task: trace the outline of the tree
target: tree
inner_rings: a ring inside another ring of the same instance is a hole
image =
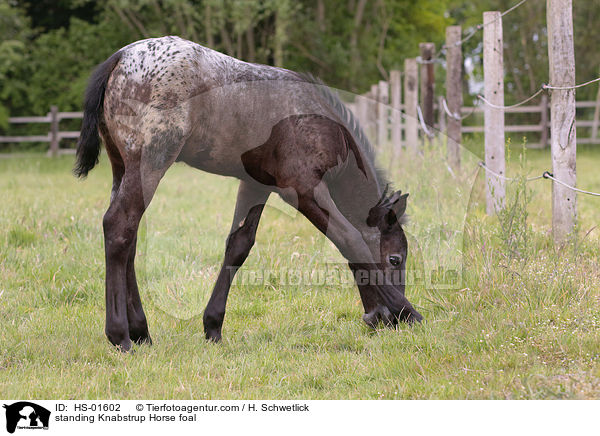
[[[548,58],[546,20],[546,1],[527,1],[503,18],[506,95],[507,105],[523,100],[538,90],[543,83],[548,83]],[[574,2],[574,32],[578,82],[583,82],[598,77],[600,64],[597,53],[600,40],[600,29],[595,24],[600,18],[600,0]],[[505,11],[519,2],[515,0],[483,0],[476,2],[461,0],[450,1],[450,17],[467,30],[482,22],[482,12],[492,10]],[[471,57],[478,67],[481,63],[481,36],[475,36],[464,45],[465,56]],[[578,90],[578,99],[593,99],[598,87],[588,87]],[[476,73],[481,76],[482,72],[479,68]]]
[[[0,66],[0,128],[6,128],[10,111],[12,105],[20,105],[27,101],[27,89],[20,76],[27,58],[27,41],[31,34],[29,20],[22,11],[11,6],[7,0],[0,0],[0,59],[2,59]]]
[[[457,23],[467,32],[480,22],[484,10],[505,10],[514,5],[517,0],[483,0],[476,2],[464,0],[301,0],[103,0],[0,0],[0,124],[9,114],[44,114],[53,103],[63,110],[80,108],[85,83],[93,67],[121,47],[138,39],[175,34],[247,61],[276,65],[300,71],[312,72],[331,86],[359,93],[380,79],[388,79],[389,70],[402,67],[405,58],[418,56],[418,42],[431,41],[442,47],[446,25]],[[504,18],[507,104],[524,99],[548,81],[545,1],[528,1]],[[600,32],[595,23],[600,17],[600,0],[575,3],[575,38],[578,82],[597,77],[599,67],[596,53]],[[481,63],[481,35],[477,34],[464,45],[465,55],[478,67]],[[578,90],[578,98],[594,98],[597,88],[592,86]],[[481,77],[481,70],[476,68],[475,75]]]

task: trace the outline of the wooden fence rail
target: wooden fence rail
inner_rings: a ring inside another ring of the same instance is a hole
[[[405,104],[398,104],[398,90],[390,89],[391,102],[386,95],[384,104],[380,105],[378,94],[381,87],[385,86],[384,82],[373,88],[374,96],[371,92],[366,95],[356,97],[355,102],[346,104],[357,117],[364,130],[371,133],[380,132],[373,137],[390,138],[401,146],[414,146],[407,141],[411,124],[415,124],[418,131],[422,130],[417,118],[410,120]],[[0,136],[0,143],[45,142],[50,143],[48,154],[53,155],[74,153],[74,149],[60,148],[60,140],[65,139],[78,139],[80,131],[60,131],[58,127],[62,119],[83,119],[83,112],[60,112],[54,105],[46,116],[22,116],[9,118],[9,124],[51,124],[48,133],[44,135],[22,135]],[[541,121],[537,124],[507,124],[504,129],[508,133],[540,133],[540,142],[527,144],[532,148],[542,148],[549,145],[550,137],[549,133],[550,127],[549,106],[547,96],[542,96],[540,104],[507,109],[505,114],[536,114]],[[578,129],[589,129],[589,135],[578,135],[577,143],[582,144],[600,144],[600,123],[595,119],[578,119],[576,124]],[[462,134],[484,133],[484,125],[474,125],[467,117],[462,126]],[[442,107],[436,103],[433,108],[438,112],[437,123],[433,126],[436,130],[449,124]],[[598,112],[597,103],[593,101],[580,101],[575,104],[578,112],[594,109]],[[461,107],[462,116],[483,114],[483,106]],[[381,126],[381,118],[385,126]]]
[[[0,136],[0,143],[42,142],[50,142],[48,154],[54,156],[61,154],[66,154],[73,153],[74,149],[60,149],[60,141],[63,139],[76,139],[80,136],[80,131],[59,131],[59,124],[61,120],[68,119],[83,119],[83,112],[59,112],[57,106],[52,106],[50,112],[45,116],[32,116],[10,117],[8,121],[11,124],[50,123],[50,131],[45,135],[13,136]]]
[[[538,105],[522,106],[505,110],[505,114],[533,114],[538,116],[540,121],[538,124],[507,124],[504,129],[508,133],[540,133],[540,142],[527,143],[529,148],[543,148],[550,145],[550,121],[548,100],[546,96],[541,96],[542,102]],[[576,124],[577,128],[589,130],[589,135],[578,134],[577,144],[600,144],[600,123],[594,119],[583,119],[579,115]],[[394,111],[400,111],[401,117],[400,126],[402,139],[400,145],[405,146],[407,137],[406,128],[408,114],[403,103],[395,108],[388,107],[388,129],[393,129]],[[377,122],[373,117],[358,111],[354,103],[348,103],[347,105],[359,119],[361,125],[367,132],[372,131],[373,124]],[[462,134],[484,133],[484,123],[473,125],[468,116],[463,122],[462,129]],[[461,115],[465,116],[485,113],[483,105],[482,106],[467,106],[461,108]],[[579,114],[587,109],[596,109],[598,104],[594,101],[580,101],[575,104]],[[438,121],[434,126],[435,129],[440,130],[440,124],[447,126],[447,116],[439,112],[438,120],[445,116],[446,123]],[[357,97],[379,103],[377,97],[373,97],[369,94]],[[434,104],[434,109],[440,112],[439,104]],[[422,130],[420,125],[417,120],[417,129]]]

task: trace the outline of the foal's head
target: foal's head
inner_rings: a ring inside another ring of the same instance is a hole
[[[405,271],[408,246],[407,239],[402,228],[402,224],[406,222],[406,218],[405,214],[407,203],[408,193],[404,194],[399,191],[395,192],[388,196],[387,187],[381,199],[369,212],[367,223],[370,226],[378,229],[380,233],[379,253],[373,253],[379,256],[379,260],[380,266],[400,289],[404,294],[404,281],[402,278]]]

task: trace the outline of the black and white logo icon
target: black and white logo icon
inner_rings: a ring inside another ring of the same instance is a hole
[[[24,402],[17,402],[10,405],[2,405],[6,410],[6,428],[9,433],[14,433],[16,429],[48,429],[50,416],[51,412],[45,408],[34,403],[22,401]]]

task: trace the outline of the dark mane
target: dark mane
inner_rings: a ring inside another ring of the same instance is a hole
[[[325,100],[328,105],[338,116],[343,124],[349,131],[364,154],[373,165],[380,188],[384,188],[390,184],[385,171],[376,164],[376,153],[374,149],[355,116],[340,99],[337,93],[333,91],[319,79],[309,73],[299,73],[303,80],[309,83],[315,84],[319,93]]]

